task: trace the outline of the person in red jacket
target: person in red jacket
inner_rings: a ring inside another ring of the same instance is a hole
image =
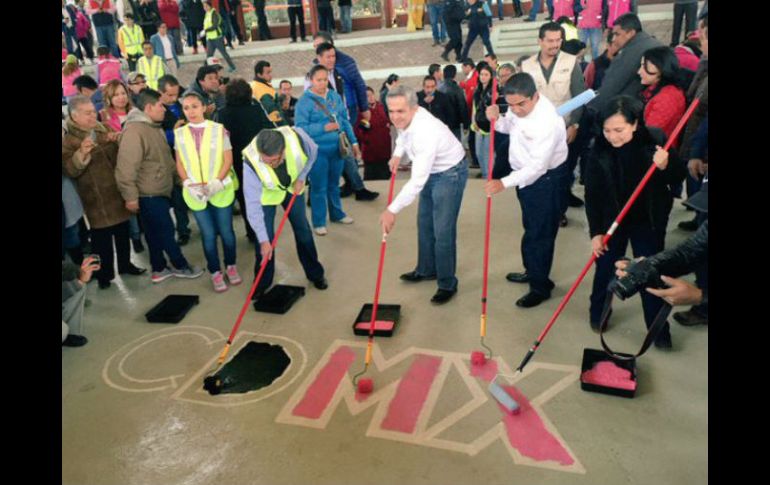
[[[179,13],[180,9],[177,0],[158,0],[158,8],[162,22],[166,24],[169,34],[174,40],[174,48],[178,56],[183,54],[181,34],[180,16]]]
[[[391,145],[390,123],[382,103],[377,102],[374,90],[367,86],[367,96],[372,118],[367,121],[360,112],[354,131],[361,147],[364,164],[364,180],[386,180],[390,178],[391,174],[388,164],[392,154]]]
[[[667,139],[671,134],[686,110],[686,100],[682,84],[682,76],[677,58],[672,49],[666,46],[662,46],[647,50],[643,55],[638,73],[644,88],[641,93],[641,98],[645,104],[644,111],[644,121],[647,126],[662,129]]]

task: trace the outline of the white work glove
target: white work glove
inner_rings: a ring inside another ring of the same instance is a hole
[[[206,186],[208,192],[208,196],[211,197],[225,189],[222,181],[217,178],[212,178],[214,179],[210,180]]]
[[[194,185],[193,179],[187,178],[183,183],[184,187],[193,198],[195,200],[198,202],[206,202],[207,200],[206,186],[202,185]]]

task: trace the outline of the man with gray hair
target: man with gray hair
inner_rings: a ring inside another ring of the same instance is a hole
[[[389,161],[392,172],[397,169],[403,154],[407,153],[412,163],[411,178],[380,217],[383,233],[388,234],[394,226],[396,215],[419,195],[418,221],[418,259],[416,269],[400,276],[403,281],[413,282],[437,279],[438,291],[430,301],[441,305],[451,299],[458,290],[458,281],[456,277],[456,256],[457,222],[462,198],[468,175],[468,167],[463,147],[447,126],[419,105],[415,90],[405,86],[400,86],[388,92],[386,100],[391,122],[399,132],[393,158]]]
[[[306,179],[317,157],[318,147],[306,132],[296,127],[283,126],[275,129],[262,130],[243,151],[244,168],[243,173],[247,218],[259,241],[255,265],[255,276],[258,272],[263,259],[267,258],[268,262],[262,279],[252,298],[256,301],[271,286],[274,274],[273,248],[271,244],[274,234],[274,223],[277,205],[281,205],[286,210],[290,201],[289,192],[298,194],[288,218],[293,230],[298,257],[307,277],[318,290],[325,290],[329,285],[324,276],[324,269],[319,260],[312,233],[306,215],[304,196]]]

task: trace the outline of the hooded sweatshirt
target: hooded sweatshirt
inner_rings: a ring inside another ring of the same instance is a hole
[[[176,170],[176,164],[169,149],[165,134],[160,123],[153,122],[144,112],[135,107],[130,111],[126,120],[120,144],[115,175],[119,189],[125,201],[134,201],[143,196],[161,196],[170,197],[173,185],[178,176]]]

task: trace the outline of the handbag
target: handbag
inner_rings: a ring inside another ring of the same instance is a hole
[[[352,145],[347,135],[344,131],[338,129],[337,131],[339,134],[339,153],[342,158],[349,158],[353,156]],[[315,98],[311,98],[324,112],[333,122],[339,124],[335,115],[331,114],[325,105],[320,102]]]

